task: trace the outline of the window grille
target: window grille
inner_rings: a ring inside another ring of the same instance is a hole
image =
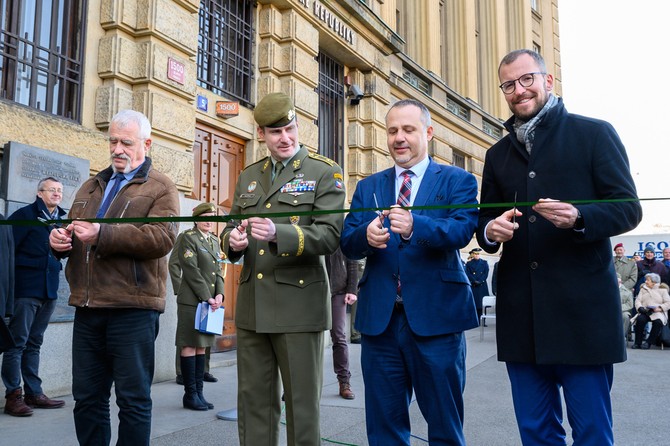
[[[83,55],[85,20],[86,0],[46,0],[38,1],[0,0],[0,97],[45,112],[77,121],[81,120],[81,106],[83,63]]]
[[[483,132],[499,140],[502,136],[502,130],[497,126],[485,120],[483,122]]]
[[[319,153],[335,161],[344,169],[344,106],[345,102],[344,87],[344,69],[342,65],[324,53],[319,53],[318,57],[319,69],[319,84],[317,88],[319,96],[319,113],[318,118],[319,142]]]
[[[459,167],[465,170],[466,168],[466,159],[465,155],[454,150],[452,156],[452,165],[456,167]]]
[[[403,68],[403,79],[415,88],[421,92],[429,96],[431,95],[431,84],[407,68]]]
[[[197,67],[197,79],[198,85],[219,95],[232,98],[247,106],[251,105],[251,89],[253,76],[252,49],[254,31],[252,23],[254,1],[246,0],[202,0],[199,12],[199,25]]]
[[[447,110],[462,119],[466,121],[470,121],[470,110],[459,103],[450,98],[447,98]]]

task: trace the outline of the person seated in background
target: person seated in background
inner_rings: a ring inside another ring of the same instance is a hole
[[[628,339],[630,328],[631,322],[630,322],[632,314],[631,314],[634,307],[634,302],[632,292],[627,286],[623,283],[621,275],[617,273],[617,277],[621,301],[622,311],[623,326],[624,332],[624,337]]]
[[[667,312],[670,307],[670,296],[665,288],[660,287],[661,279],[659,275],[655,273],[649,273],[645,275],[645,283],[640,287],[640,291],[635,302],[635,306],[638,313],[635,317],[635,341],[632,347],[634,349],[649,349],[651,345],[655,344],[660,334],[663,327],[668,322]],[[643,341],[643,336],[644,328],[647,322],[652,322],[652,327],[649,336],[646,341]]]

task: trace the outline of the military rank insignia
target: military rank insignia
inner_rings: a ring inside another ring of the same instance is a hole
[[[299,160],[294,160],[293,163],[293,168],[295,169],[299,168],[301,164],[301,160],[297,159]]]

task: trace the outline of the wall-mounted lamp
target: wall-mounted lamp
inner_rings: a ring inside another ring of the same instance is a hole
[[[354,85],[349,86],[346,96],[350,98],[350,105],[358,105],[363,97],[364,97],[364,93],[362,89],[356,84],[352,84]]]

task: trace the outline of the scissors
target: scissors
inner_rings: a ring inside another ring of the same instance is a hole
[[[229,219],[229,221],[232,225],[233,224],[240,234],[243,233],[239,228],[240,224],[241,226],[241,221],[240,221],[233,219]]]
[[[56,229],[62,229],[66,228],[66,225],[59,223],[54,223],[56,222],[49,223],[47,219],[41,217],[37,217],[38,221],[48,226],[52,227]]]
[[[514,200],[513,210],[514,210],[512,222],[513,224],[513,229],[514,231],[516,221],[516,217],[517,199],[517,191],[515,191]]]
[[[379,204],[376,195],[377,194],[373,192],[373,196],[375,204],[376,209],[375,212],[378,216],[380,221],[383,227],[383,214],[381,210],[379,210]]]

